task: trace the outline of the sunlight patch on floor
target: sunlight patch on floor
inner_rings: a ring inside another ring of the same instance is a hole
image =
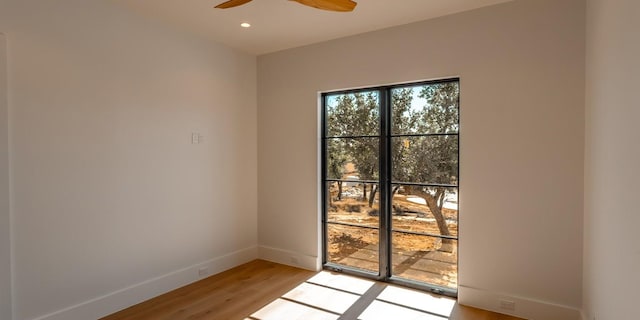
[[[369,306],[358,318],[360,320],[385,320],[392,319],[415,320],[446,320],[447,318],[438,316],[412,309],[381,301],[375,300]]]
[[[412,308],[445,317],[449,317],[452,313],[456,303],[454,299],[442,296],[435,296],[431,294],[414,290],[393,286],[387,286],[381,294],[377,298],[377,300],[388,302]]]
[[[317,308],[341,314],[343,313],[360,298],[360,295],[349,293],[313,284],[303,283],[283,296],[289,300],[317,307]]]
[[[449,318],[455,306],[455,300],[450,298],[438,296],[419,291],[386,284],[381,284],[385,287],[380,294],[367,293],[376,282],[346,275],[323,271],[298,286],[244,320],[337,320],[350,309],[351,315],[356,310],[365,310],[356,317],[361,320],[413,319],[418,320],[445,320]],[[357,305],[363,309],[353,309]]]
[[[271,320],[281,320],[285,319],[292,320],[298,319],[303,320],[303,319],[314,320],[337,320],[340,316],[339,314],[335,314],[320,310],[295,302],[282,299],[277,299],[249,317],[248,319]]]
[[[308,282],[321,285],[361,295],[365,293],[374,283],[374,281],[359,278],[341,274],[334,273],[327,271],[323,271],[306,281]]]

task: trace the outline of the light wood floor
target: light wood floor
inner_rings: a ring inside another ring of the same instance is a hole
[[[365,293],[360,296],[348,290],[328,288],[305,282],[318,273],[261,260],[256,260],[162,295],[106,317],[101,320],[138,320],[151,319],[155,320],[212,319],[230,320],[239,319],[262,320],[267,319],[289,320],[294,318],[281,306],[287,304],[296,306],[298,311],[303,308],[325,315],[309,314],[298,319],[337,319],[341,320],[354,319],[360,314],[357,303],[367,303],[361,309],[366,308],[371,301],[363,302],[375,287],[382,290],[390,285],[382,283],[376,283]],[[459,305],[456,302],[450,316],[440,319],[461,320],[517,320],[517,318]],[[345,300],[339,296],[355,296],[357,300],[346,312],[331,311],[332,306],[320,308],[304,301],[310,297],[316,299],[323,294],[305,293],[307,287],[314,287],[335,292],[324,299],[344,304]],[[295,288],[294,292],[302,303],[297,303],[286,294]],[[400,306],[378,301],[378,305],[388,305],[395,308]],[[410,307],[407,312],[419,312],[421,311]],[[277,306],[273,306],[274,301],[283,303]],[[432,316],[427,312],[424,316]],[[379,308],[375,313],[380,314]]]

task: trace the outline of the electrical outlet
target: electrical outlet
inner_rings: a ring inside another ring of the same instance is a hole
[[[209,270],[208,267],[202,267],[198,269],[198,276],[203,277],[208,275],[209,274]]]
[[[508,310],[513,311],[515,310],[515,305],[516,305],[515,301],[508,300],[504,299],[500,299],[499,302],[500,308],[504,310]]]

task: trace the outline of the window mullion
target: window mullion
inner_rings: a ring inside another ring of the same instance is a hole
[[[380,229],[379,236],[380,234],[380,277],[387,280],[391,275],[391,208],[392,204],[391,193],[391,165],[390,156],[391,152],[390,129],[391,116],[390,109],[390,99],[389,88],[380,89],[380,146],[379,150],[380,166],[380,179],[379,183],[380,189],[380,213],[379,217]]]

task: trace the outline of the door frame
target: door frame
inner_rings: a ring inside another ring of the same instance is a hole
[[[320,235],[321,267],[327,270],[395,284],[457,298],[459,281],[454,289],[409,279],[392,276],[392,223],[391,219],[392,201],[391,190],[392,186],[391,139],[390,117],[391,109],[391,89],[449,82],[457,82],[460,87],[460,77],[446,77],[448,78],[401,83],[388,85],[329,91],[319,93],[319,133],[320,141],[319,146],[320,162],[319,182],[320,192]],[[379,201],[379,223],[378,227],[379,235],[379,270],[377,274],[366,270],[339,264],[328,261],[327,252],[328,237],[327,204],[327,192],[326,181],[327,177],[326,162],[326,136],[326,96],[331,95],[347,94],[371,91],[377,91],[379,95],[380,130],[379,135],[379,179],[378,183]],[[457,190],[459,198],[460,182],[460,99],[458,95],[458,148],[457,157],[458,173]],[[457,242],[456,247],[460,247],[459,223],[460,209],[458,206],[457,221],[458,225]],[[457,273],[459,277],[459,254],[456,248],[456,257]]]

